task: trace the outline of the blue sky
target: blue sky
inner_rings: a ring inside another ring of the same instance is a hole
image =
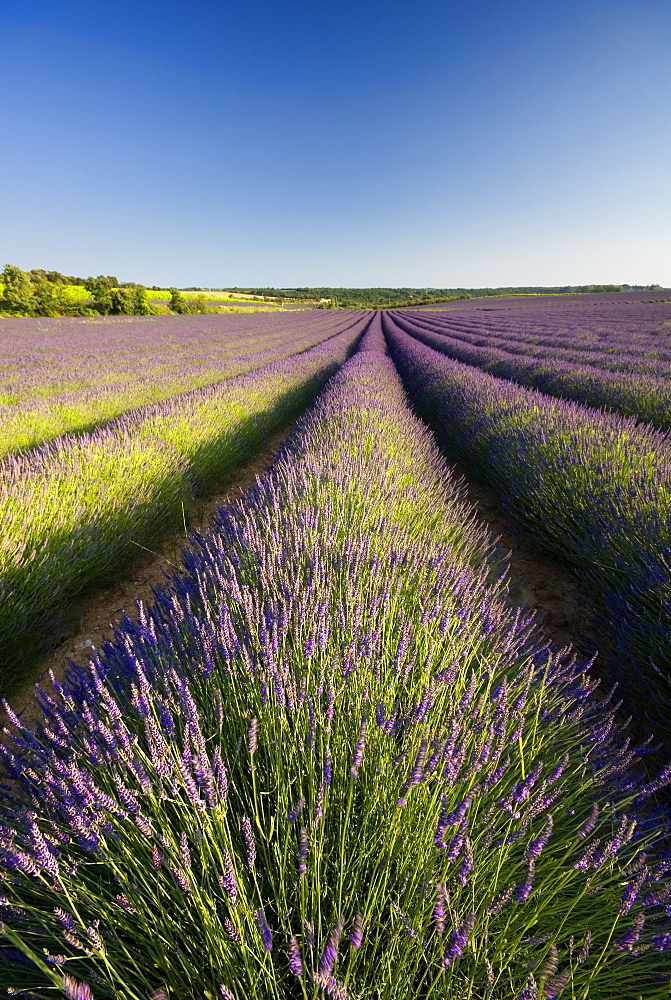
[[[0,266],[5,262],[78,274],[108,273],[149,284],[467,287],[600,282],[671,283],[671,6],[668,0],[443,0],[330,2],[249,0],[177,2],[150,0],[4,0],[1,16]]]

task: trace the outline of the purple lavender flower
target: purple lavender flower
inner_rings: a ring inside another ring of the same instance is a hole
[[[439,933],[444,933],[445,929],[445,921],[447,910],[447,891],[445,883],[441,882],[436,885],[436,900],[433,912],[434,922]]]
[[[125,894],[119,894],[115,897],[123,909],[132,914],[138,912],[131,902],[130,902]]]
[[[460,885],[464,886],[467,884],[469,875],[472,873],[474,866],[474,859],[471,844],[467,835],[464,838],[463,857],[457,879]]]
[[[331,784],[332,778],[332,759],[330,746],[326,745],[324,749],[324,783],[327,787]]]
[[[159,851],[157,846],[154,844],[152,847],[152,862],[154,866],[157,870],[161,868],[162,862],[162,857]]]
[[[224,875],[219,877],[219,883],[226,893],[232,906],[235,906],[237,902],[238,890],[235,872],[231,856],[228,850],[224,848],[223,853]]]
[[[63,973],[62,980],[62,987],[63,991],[70,1000],[94,1000],[89,984],[78,981],[67,973]]]
[[[472,913],[459,925],[455,929],[452,933],[446,945],[441,962],[442,968],[447,969],[457,959],[462,955],[475,925],[477,919],[476,914]]]
[[[223,984],[219,984],[219,990],[223,999],[224,1000],[236,1000],[235,996],[229,988]]]
[[[638,942],[645,922],[645,918],[644,914],[640,913],[635,916],[632,926],[619,938],[613,942],[613,949],[620,951],[631,951]]]
[[[530,972],[526,985],[518,996],[517,1000],[538,1000],[538,987],[534,977]]]
[[[546,978],[555,974],[558,967],[558,951],[555,944],[551,943],[549,946],[548,952],[543,963],[539,968],[538,973],[541,978]]]
[[[588,930],[584,934],[583,942],[577,957],[577,962],[581,965],[585,963],[589,955],[592,941],[592,932]]]
[[[253,757],[257,749],[258,741],[258,734],[259,724],[257,719],[253,718],[250,725],[247,744],[249,756]]]
[[[180,855],[184,869],[189,870],[191,869],[191,858],[189,849],[187,835],[183,830],[180,835]]]
[[[305,827],[301,827],[299,836],[298,857],[298,871],[300,876],[306,874],[307,868],[306,861],[309,851],[308,836],[308,832]]]
[[[524,779],[515,785],[512,792],[512,800],[517,803],[524,801],[529,795],[533,786],[539,778],[543,768],[543,761],[538,761],[532,772]]]
[[[96,919],[91,926],[87,927],[87,934],[92,947],[95,949],[102,951],[104,947],[103,941],[98,929],[100,921]]]
[[[653,936],[651,940],[653,948],[658,951],[665,951],[671,949],[671,934],[663,934],[665,935]]]
[[[548,1000],[554,1000],[564,989],[568,984],[571,978],[571,969],[569,967],[561,973],[547,980],[545,984],[545,995]]]
[[[318,788],[315,803],[315,811],[313,823],[313,828],[317,826],[319,821],[323,815],[323,809],[326,785],[322,782]]]
[[[350,943],[355,948],[360,948],[363,940],[362,924],[363,920],[361,912],[356,912],[354,920],[354,924],[352,932],[350,936]]]
[[[298,801],[291,811],[289,812],[288,817],[289,822],[292,824],[296,823],[302,812],[306,804],[306,799],[302,794]]]
[[[303,920],[303,925],[305,932],[306,943],[309,949],[314,948],[316,942],[313,927],[307,920]]]
[[[148,818],[138,813],[134,817],[135,822],[139,829],[146,837],[150,838],[154,835],[154,831],[150,821]]]
[[[256,855],[256,846],[250,819],[245,815],[241,821],[247,856],[246,858],[248,867],[253,868],[255,863]]]
[[[293,975],[300,978],[303,973],[303,969],[302,958],[299,945],[296,936],[292,935],[290,939],[289,952],[289,967]]]
[[[524,857],[525,862],[537,859],[547,844],[553,829],[553,819],[551,814],[548,814],[546,820],[545,827],[538,838],[529,842]]]
[[[75,925],[73,916],[66,911],[60,908],[54,908],[53,912],[57,916],[62,927],[71,931],[75,930]]]
[[[361,723],[358,740],[355,746],[350,769],[350,776],[354,777],[358,776],[364,753],[366,740],[367,722],[366,716],[364,713]]]
[[[267,922],[263,908],[260,908],[255,911],[255,915],[259,931],[265,951],[271,952],[273,940],[272,932]]]
[[[648,878],[649,874],[649,869],[644,865],[643,870],[639,872],[631,882],[627,886],[623,894],[618,913],[622,915],[626,914],[631,908],[635,901],[641,888]]]
[[[478,784],[471,789],[467,795],[458,805],[455,810],[448,814],[445,818],[446,825],[453,825],[458,826],[462,821],[466,813],[470,807],[474,799],[480,790],[480,785]]]
[[[515,898],[517,902],[522,903],[526,902],[531,892],[535,875],[535,860],[530,860],[527,864],[527,873],[523,881],[519,884],[515,893]]]
[[[222,922],[225,930],[231,940],[237,943],[241,943],[241,935],[235,926],[229,918],[223,918]]]
[[[338,948],[344,927],[344,917],[341,915],[332,929],[326,943],[319,961],[318,971],[323,974],[331,974],[336,961]]]
[[[184,870],[171,866],[170,870],[179,886],[185,894],[189,894],[193,891],[187,874]]]
[[[228,786],[227,771],[224,763],[222,759],[218,748],[216,748],[213,753],[214,773],[219,802],[224,802],[227,796]]]
[[[584,839],[588,834],[594,830],[599,816],[599,807],[597,803],[594,803],[587,819],[577,832],[578,836]]]
[[[315,983],[335,1000],[349,1000],[349,995],[344,985],[336,980],[333,976],[328,973],[323,973],[317,972],[313,978]]]

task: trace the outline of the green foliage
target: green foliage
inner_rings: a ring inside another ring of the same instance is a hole
[[[2,273],[2,277],[4,286],[2,304],[2,310],[7,311],[10,315],[25,316],[35,315],[36,304],[35,291],[29,275],[14,265],[6,264]]]
[[[104,315],[154,315],[155,311],[148,300],[146,287],[133,283],[128,283],[122,287],[118,286],[117,278],[101,275],[96,278],[88,278],[86,282],[86,288],[93,297],[95,310]]]
[[[172,312],[179,314],[187,314],[188,308],[185,296],[175,288],[170,288],[170,296],[169,307]]]

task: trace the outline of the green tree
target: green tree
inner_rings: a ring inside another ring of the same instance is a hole
[[[184,314],[188,312],[188,305],[185,297],[177,288],[171,288],[170,291],[169,309],[173,312],[179,314]]]
[[[147,298],[146,289],[142,286],[128,288],[111,288],[104,303],[108,306],[107,311],[110,315],[154,315],[154,310]]]
[[[14,265],[6,264],[2,273],[2,280],[4,287],[2,304],[3,310],[21,316],[30,316],[35,315],[36,303],[34,288],[29,275]]]
[[[35,305],[35,314],[41,316],[52,316],[67,315],[72,312],[72,304],[65,293],[63,285],[46,280],[37,280],[33,282]]]
[[[111,276],[100,275],[97,277],[88,277],[85,282],[85,287],[94,301],[94,308],[103,315],[111,313],[111,307],[112,303],[111,294],[118,284],[115,278]]]

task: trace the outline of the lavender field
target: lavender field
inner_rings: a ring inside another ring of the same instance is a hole
[[[17,683],[72,595],[125,571],[136,543],[146,544],[178,523],[188,497],[212,494],[282,426],[288,431],[271,464],[241,496],[222,505],[148,604],[138,603],[84,662],[37,684],[38,722],[24,723],[6,700],[0,814],[0,985],[11,996],[138,1000],[393,1000],[660,1000],[671,996],[671,645],[671,462],[666,388],[671,372],[671,293],[452,302],[439,309],[87,320],[6,320],[1,329],[4,372],[0,618],[4,692]],[[452,460],[488,489],[531,547],[570,573],[598,626],[589,640],[617,672],[618,692],[602,694],[597,664],[552,641],[532,610],[511,601],[507,558],[451,467]],[[637,742],[627,730],[626,712],[651,739]]]

